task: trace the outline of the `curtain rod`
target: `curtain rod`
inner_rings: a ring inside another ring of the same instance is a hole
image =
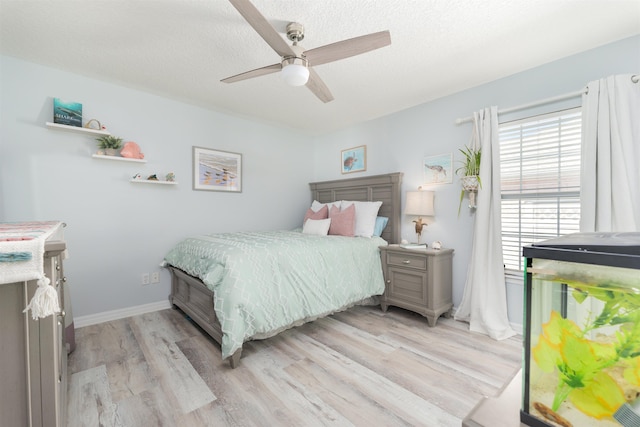
[[[577,91],[553,97],[548,98],[517,106],[509,108],[503,109],[498,110],[498,114],[503,114],[543,105],[555,102],[557,102],[573,98],[580,96],[587,91],[587,88],[584,88]],[[473,116],[468,117],[456,119],[455,123],[460,124],[473,121]]]
[[[529,108],[531,108],[551,103],[565,100],[580,96],[584,93],[588,93],[588,87],[585,87],[580,90],[565,94],[540,100],[510,108],[498,110],[498,114],[503,114],[517,111]],[[473,121],[473,116],[468,117],[456,119],[455,123],[460,124]],[[640,81],[640,75],[632,75],[631,80],[632,82],[637,83]]]

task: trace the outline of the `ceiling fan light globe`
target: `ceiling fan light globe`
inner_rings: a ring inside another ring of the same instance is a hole
[[[291,86],[302,86],[306,84],[309,78],[309,71],[306,66],[294,63],[286,65],[282,68],[281,74],[281,78],[285,81],[285,83]]]

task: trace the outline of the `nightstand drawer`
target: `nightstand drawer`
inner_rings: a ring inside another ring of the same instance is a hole
[[[387,264],[390,266],[396,266],[412,268],[413,269],[426,270],[427,266],[427,258],[423,255],[406,254],[402,253],[387,252]]]

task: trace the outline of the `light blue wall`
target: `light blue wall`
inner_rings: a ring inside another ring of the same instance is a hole
[[[60,219],[66,222],[70,256],[65,268],[72,285],[73,309],[76,317],[166,300],[169,290],[169,275],[162,270],[160,285],[140,286],[140,274],[156,270],[167,248],[184,236],[204,232],[290,228],[297,226],[309,200],[308,182],[403,171],[405,191],[422,184],[422,158],[452,152],[456,163],[460,158],[457,150],[469,142],[470,124],[455,125],[453,121],[485,106],[495,105],[505,108],[578,90],[591,80],[616,73],[640,72],[640,36],[614,43],[366,123],[312,139],[294,131],[224,115],[146,93],[6,57],[0,57],[0,221]],[[46,129],[44,123],[51,118],[53,96],[83,102],[85,117],[95,117],[106,123],[112,133],[137,142],[145,153],[149,163],[141,165],[91,159],[95,146],[93,138]],[[464,205],[458,217],[459,186],[456,178],[452,184],[436,186],[436,219],[426,230],[426,241],[440,240],[454,250],[454,305],[461,300],[469,257],[474,216]],[[191,191],[191,149],[193,145],[243,153],[244,187],[242,194]],[[340,172],[340,150],[367,144],[367,172],[344,176]],[[128,183],[128,178],[137,172],[148,173],[171,170],[176,173],[179,186],[157,186]],[[522,289],[508,289],[511,322],[522,323]],[[403,237],[413,239],[410,219],[405,217]],[[298,159],[311,159],[313,168]],[[557,105],[544,107],[535,111],[554,109]]]
[[[0,221],[46,220],[57,219],[67,223],[66,235],[70,256],[64,267],[70,282],[74,317],[82,316],[167,300],[170,284],[169,273],[158,267],[165,253],[179,239],[193,234],[241,230],[290,229],[299,226],[310,199],[308,183],[313,177],[309,164],[299,160],[312,157],[312,147],[307,140],[289,129],[273,127],[217,113],[146,93],[6,57],[0,57],[1,80],[0,123]],[[97,150],[94,137],[47,129],[44,122],[52,121],[52,97],[82,102],[84,118],[96,118],[105,123],[110,132],[140,145],[149,163],[139,164],[95,159],[90,156]],[[243,190],[240,194],[192,190],[192,145],[241,153],[243,156]],[[176,173],[178,186],[129,183],[129,178],[138,172],[145,175],[170,172]],[[161,284],[141,287],[141,273],[161,270]]]
[[[640,72],[640,36],[636,36],[551,63],[394,114],[315,139],[315,180],[340,179],[340,150],[361,145],[367,145],[367,173],[372,175],[397,171],[404,172],[403,186],[405,191],[416,189],[423,181],[422,162],[425,157],[453,152],[455,170],[461,159],[460,149],[470,141],[471,124],[455,125],[455,119],[471,116],[472,112],[491,105],[506,108],[517,106],[579,90],[590,81],[609,75]],[[427,187],[435,191],[435,222],[426,228],[426,242],[441,240],[444,245],[455,249],[453,299],[456,307],[462,298],[471,248],[474,216],[464,204],[458,217],[460,186],[457,176],[453,183]],[[580,97],[572,100],[501,116],[499,120],[511,120],[518,117],[580,105]],[[508,292],[510,319],[514,324],[522,324],[522,288],[509,288]],[[404,217],[403,238],[415,241],[411,218]]]

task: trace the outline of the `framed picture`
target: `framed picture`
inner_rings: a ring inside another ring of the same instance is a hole
[[[193,146],[193,190],[200,190],[234,192],[242,192],[242,156],[241,154]]]
[[[452,153],[423,158],[424,184],[438,184],[453,183]]]
[[[341,171],[343,174],[366,171],[366,145],[356,147],[344,150],[342,150],[341,155]]]

